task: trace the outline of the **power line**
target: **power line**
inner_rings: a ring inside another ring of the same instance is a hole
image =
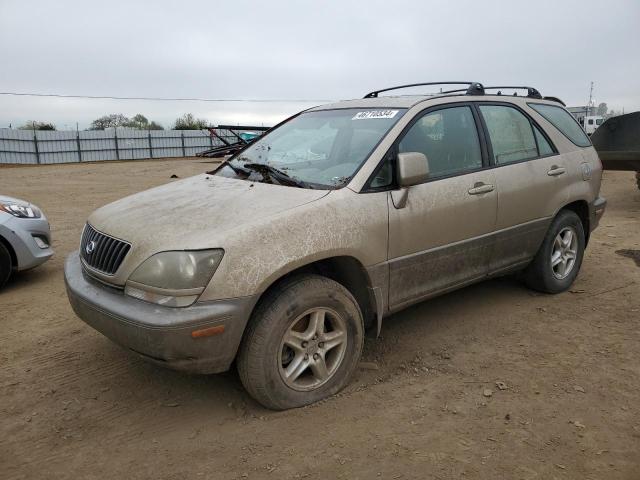
[[[9,96],[49,97],[62,98],[97,99],[122,100],[155,101],[178,101],[201,102],[213,102],[222,103],[226,102],[235,103],[243,102],[258,103],[302,103],[325,102],[331,102],[336,100],[320,99],[223,99],[201,98],[177,98],[155,97],[129,97],[89,95],[72,95],[60,94],[38,93],[12,92],[0,92],[0,95]]]

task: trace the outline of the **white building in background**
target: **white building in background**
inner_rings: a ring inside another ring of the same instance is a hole
[[[575,107],[567,107],[568,111],[573,115],[589,136],[604,122],[604,117],[596,114],[596,107],[580,106]]]

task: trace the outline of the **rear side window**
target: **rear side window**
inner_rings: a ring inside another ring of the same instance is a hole
[[[557,106],[542,104],[534,104],[530,103],[529,106],[536,111],[551,123],[571,141],[575,144],[582,147],[586,147],[591,145],[590,140],[571,114],[562,108]]]
[[[426,154],[429,164],[430,178],[456,174],[482,167],[482,157],[476,124],[470,106],[447,108],[431,112],[423,116],[412,126],[399,143],[399,152],[419,152]]]
[[[539,156],[533,129],[529,119],[516,109],[508,106],[486,105],[480,105],[479,108],[485,121],[491,142],[495,164],[499,165],[531,159]]]

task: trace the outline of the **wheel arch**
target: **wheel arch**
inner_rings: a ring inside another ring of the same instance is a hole
[[[557,215],[560,211],[565,210],[573,211],[580,219],[583,226],[585,237],[585,247],[587,246],[589,239],[591,230],[590,227],[590,219],[588,202],[585,200],[576,200],[562,207],[556,214]]]
[[[0,242],[8,251],[11,258],[12,265],[12,269],[16,270],[18,266],[18,262],[17,255],[14,249],[7,239],[0,235]]]
[[[312,261],[306,264],[282,271],[269,285],[263,288],[253,309],[253,312],[268,294],[285,281],[294,276],[306,273],[314,273],[331,279],[341,284],[353,295],[359,306],[363,316],[365,329],[375,326],[379,308],[373,292],[371,279],[365,267],[357,258],[347,255],[338,255]]]

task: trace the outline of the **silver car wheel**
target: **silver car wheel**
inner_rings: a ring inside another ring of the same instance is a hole
[[[577,234],[573,227],[565,227],[556,236],[553,244],[551,257],[550,261],[552,270],[555,277],[560,280],[566,278],[572,271],[575,265],[577,255],[578,241]]]
[[[340,366],[344,358],[347,345],[347,330],[346,321],[335,311],[325,308],[314,308],[297,317],[290,325],[284,334],[281,344],[278,361],[280,374],[286,385],[295,390],[302,391],[314,390],[324,384],[333,376]]]

